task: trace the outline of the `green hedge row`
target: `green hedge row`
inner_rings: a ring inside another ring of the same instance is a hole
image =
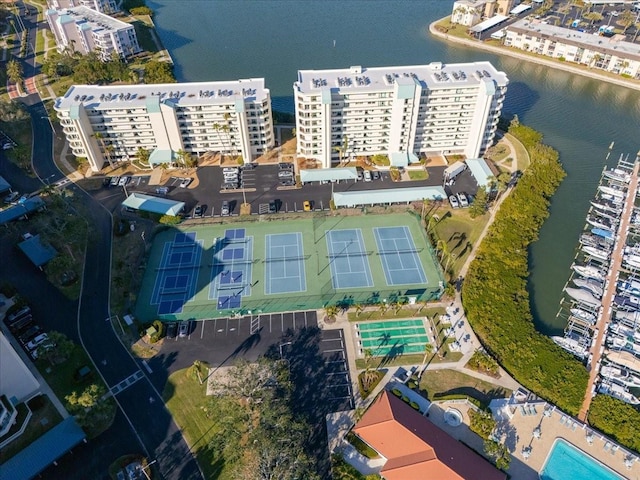
[[[529,152],[531,163],[519,181],[518,185],[504,201],[466,276],[462,292],[463,304],[469,321],[484,346],[515,379],[529,389],[571,414],[578,414],[586,390],[588,373],[582,364],[558,346],[548,337],[536,331],[532,318],[527,290],[529,245],[537,239],[539,230],[548,215],[549,200],[565,175],[555,150],[541,143],[542,136],[532,129],[518,124],[516,118],[508,131],[521,141]]]

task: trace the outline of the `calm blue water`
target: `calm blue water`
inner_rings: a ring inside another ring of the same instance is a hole
[[[567,442],[563,440],[557,440],[551,450],[543,468],[540,473],[540,480],[622,480],[623,478],[594,459]]]
[[[292,88],[298,69],[347,67],[353,65],[371,66],[421,64],[433,61],[460,62],[488,60],[508,74],[510,82],[504,109],[510,113],[517,113],[522,121],[544,134],[545,141],[558,150],[568,176],[554,197],[550,217],[541,230],[539,240],[531,249],[531,265],[530,290],[533,312],[539,327],[546,333],[556,332],[564,327],[564,322],[555,320],[555,316],[588,207],[604,164],[608,146],[615,140],[614,156],[624,153],[635,154],[640,148],[640,93],[510,58],[491,55],[478,50],[452,45],[431,37],[427,30],[428,24],[451,13],[452,0],[249,0],[147,0],[148,5],[156,11],[155,21],[164,44],[170,51],[176,64],[176,76],[183,81],[223,80],[263,76],[271,92],[275,110],[293,112]]]

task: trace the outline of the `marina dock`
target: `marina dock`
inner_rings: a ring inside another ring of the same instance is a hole
[[[617,291],[617,279],[622,266],[631,219],[634,212],[635,199],[638,192],[638,176],[640,165],[636,160],[633,166],[627,191],[614,244],[607,276],[605,281],[601,308],[594,331],[594,336],[590,350],[590,370],[589,379],[582,406],[579,413],[578,418],[581,422],[586,422],[589,409],[596,390],[596,385],[600,371],[599,367],[602,354],[604,350],[604,343],[613,312],[614,302]]]

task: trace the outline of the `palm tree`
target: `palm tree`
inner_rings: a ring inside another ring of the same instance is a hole
[[[192,368],[195,373],[200,384],[204,383],[203,382],[203,379],[202,379],[200,370],[202,366],[202,362],[198,360],[195,360],[192,365]]]
[[[625,10],[619,15],[618,19],[618,23],[623,26],[623,34],[626,33],[627,29],[633,24],[636,18],[636,16],[629,10]]]
[[[360,304],[356,304],[355,306],[354,304],[355,314],[356,312],[356,317],[360,317],[359,316],[362,312],[364,310],[364,306]]]
[[[379,308],[381,315],[383,315],[388,311],[389,307],[389,306],[386,302],[382,302],[379,304]]]
[[[364,353],[365,370],[362,376],[362,385],[364,390],[368,391],[370,387],[377,378],[377,372],[372,369],[373,352],[369,349],[365,349],[363,353]]]
[[[334,147],[333,146],[333,150],[338,152],[339,154],[339,164],[341,165],[343,161],[343,156],[346,151],[348,148],[348,139],[345,135],[342,140],[342,145]]]
[[[432,354],[434,347],[432,343],[427,342],[424,347],[424,354],[421,366],[419,370],[418,378],[421,379],[421,378],[423,374],[425,365],[427,361],[427,357],[431,354]]]
[[[18,61],[14,60],[10,60],[7,64],[7,68],[6,72],[8,77],[10,81],[18,85],[23,83],[23,72],[22,65]]]
[[[329,321],[335,321],[335,318],[338,312],[338,307],[334,305],[330,305],[325,307],[325,311]]]
[[[149,166],[150,152],[146,149],[142,147],[139,147],[136,153],[137,158],[141,165],[148,166]]]

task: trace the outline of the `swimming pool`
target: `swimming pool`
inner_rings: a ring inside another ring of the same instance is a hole
[[[595,459],[566,441],[561,439],[556,439],[544,465],[539,475],[540,480],[623,480],[623,478]]]
[[[370,349],[374,356],[382,356],[392,353],[401,354],[424,353],[425,344],[430,342],[422,319],[404,319],[399,320],[372,322],[363,322],[356,325],[357,333],[362,349]]]

